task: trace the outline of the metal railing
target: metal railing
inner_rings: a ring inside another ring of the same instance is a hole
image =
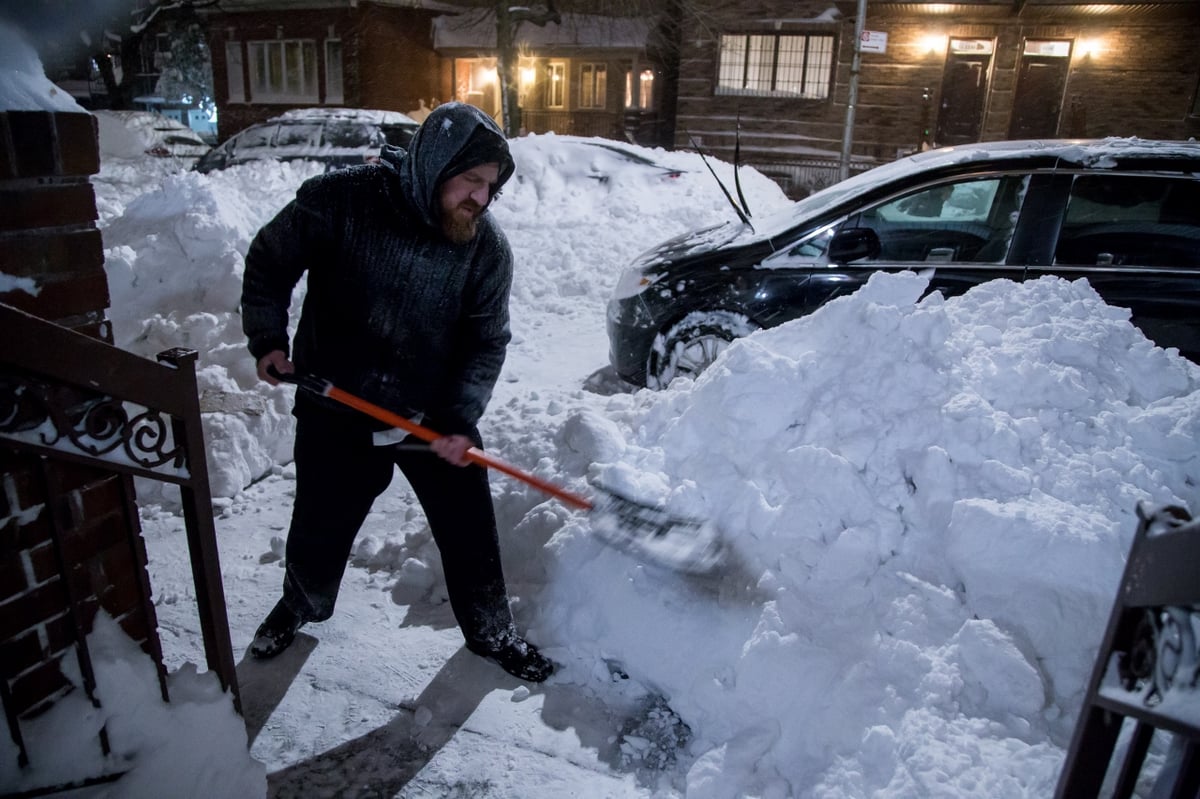
[[[0,303],[0,448],[43,475],[39,496],[45,497],[45,506],[35,509],[48,529],[58,564],[58,577],[76,654],[84,672],[84,687],[94,701],[85,626],[97,599],[80,594],[71,576],[75,566],[63,557],[64,543],[74,534],[72,516],[55,510],[70,504],[55,476],[54,464],[79,464],[100,473],[143,477],[179,485],[207,667],[215,674],[240,713],[240,703],[217,548],[195,370],[196,351],[175,349],[159,353],[157,363]],[[18,712],[12,705],[9,682],[13,675],[4,674],[0,680],[9,730],[19,750],[18,762],[29,762]],[[147,604],[151,590],[141,562],[129,577]],[[127,534],[145,558],[135,507],[126,517]],[[152,627],[149,645],[161,671],[161,645]],[[107,750],[106,732],[101,731],[100,745]],[[132,506],[131,483],[126,500]],[[144,611],[153,620],[153,606]]]

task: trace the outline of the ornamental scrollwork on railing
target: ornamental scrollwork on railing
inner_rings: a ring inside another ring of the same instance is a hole
[[[1128,650],[1119,654],[1117,660],[1117,670],[1121,685],[1126,691],[1139,693],[1143,704],[1148,707],[1159,706],[1167,696],[1176,693],[1200,690],[1200,652],[1197,645],[1198,633],[1200,629],[1200,613],[1195,607],[1165,606],[1144,609],[1136,624]]]
[[[58,449],[73,448],[85,454],[112,462],[123,457],[131,464],[148,469],[167,467],[177,471],[185,465],[186,456],[183,447],[174,441],[169,414],[74,388],[46,383],[32,378],[0,375],[0,436]]]

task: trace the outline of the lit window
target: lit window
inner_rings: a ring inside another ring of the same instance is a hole
[[[584,108],[605,108],[607,97],[607,69],[605,64],[595,64],[588,63],[581,65],[580,78],[580,94],[579,107]]]
[[[553,62],[548,65],[547,72],[548,81],[547,94],[547,108],[564,108],[566,104],[566,91],[565,64],[561,62]]]
[[[721,35],[717,93],[765,96],[796,96],[814,99],[826,99],[829,95],[833,72],[834,40],[832,35],[768,35]]]

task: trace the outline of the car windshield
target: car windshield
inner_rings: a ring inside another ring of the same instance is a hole
[[[237,136],[236,142],[239,149],[245,148],[262,147],[269,146],[277,128],[277,125],[262,125],[250,127]]]

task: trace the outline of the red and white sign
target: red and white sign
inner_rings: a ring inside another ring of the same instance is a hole
[[[887,32],[863,30],[861,37],[861,44],[860,51],[864,53],[885,53],[886,49],[888,36]]]

